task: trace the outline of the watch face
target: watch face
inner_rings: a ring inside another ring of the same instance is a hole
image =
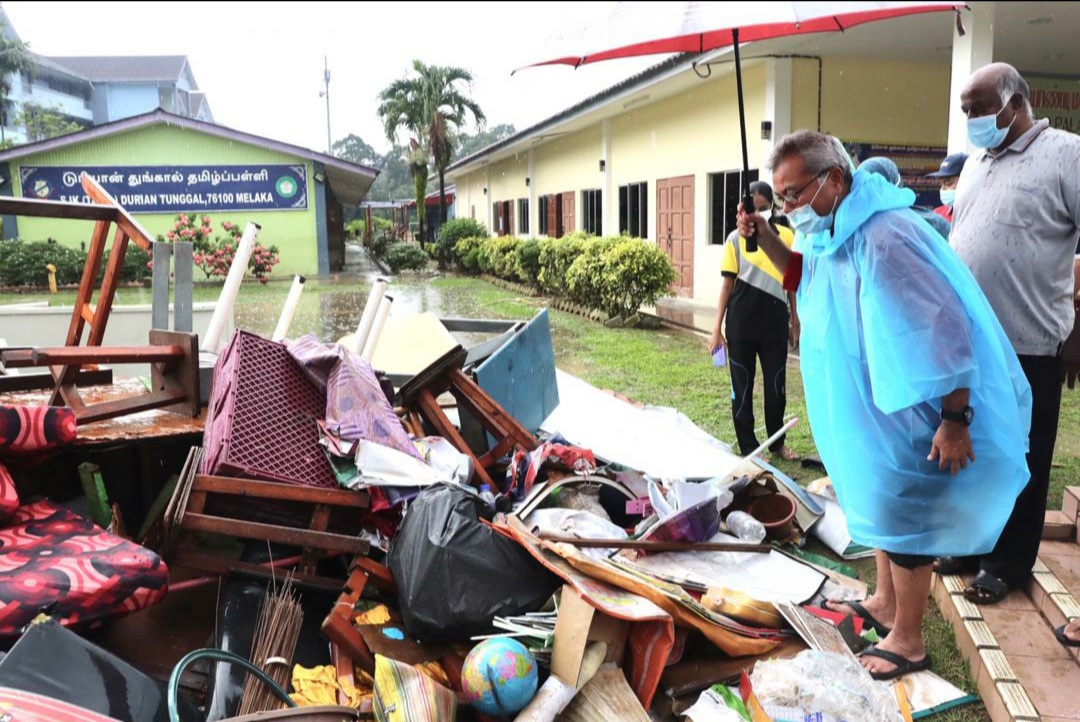
[[[965,423],[970,426],[974,418],[974,410],[972,407],[968,406],[964,409],[963,414]]]

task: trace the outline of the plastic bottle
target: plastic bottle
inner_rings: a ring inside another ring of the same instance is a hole
[[[480,488],[480,496],[490,508],[494,509],[496,502],[495,496],[491,489],[490,485],[484,483]]]
[[[735,511],[727,515],[726,522],[731,533],[741,540],[750,543],[759,544],[766,538],[766,531],[762,523],[745,512]]]

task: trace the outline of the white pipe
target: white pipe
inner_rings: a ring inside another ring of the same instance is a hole
[[[222,336],[232,313],[240,286],[247,269],[253,249],[262,227],[254,222],[248,222],[241,238],[233,260],[201,346],[201,350],[217,354],[221,350]]]
[[[304,289],[305,279],[302,275],[295,275],[293,283],[284,305],[276,327],[272,336],[272,341],[279,342],[284,340],[288,332]]]
[[[393,302],[392,296],[385,295],[380,304],[370,333],[361,355],[364,360],[371,362]]]
[[[371,330],[378,309],[387,289],[388,281],[383,278],[378,278],[373,285],[366,303],[352,342],[351,350],[356,354],[360,354],[364,348]]]

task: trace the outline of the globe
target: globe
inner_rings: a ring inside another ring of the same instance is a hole
[[[463,692],[468,702],[475,708],[486,715],[497,716],[513,715],[522,710],[535,696],[538,683],[537,665],[533,656],[523,645],[514,639],[499,637],[481,642],[467,656],[463,664],[462,677]]]

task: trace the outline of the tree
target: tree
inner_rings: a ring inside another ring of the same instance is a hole
[[[354,134],[350,134],[344,138],[334,142],[332,146],[332,155],[351,162],[372,167],[380,167],[385,159],[360,137]]]
[[[511,124],[500,124],[480,131],[474,135],[462,134],[458,136],[458,142],[454,155],[458,158],[464,158],[492,144],[515,134],[517,129]]]
[[[32,73],[35,67],[27,44],[20,39],[0,20],[0,142],[4,141],[4,128],[7,123],[7,108],[12,89],[11,78],[15,75],[22,73]]]
[[[395,142],[398,131],[403,128],[411,132],[418,147],[424,151],[425,161],[433,161],[439,176],[441,220],[446,221],[445,170],[454,156],[454,135],[465,123],[469,114],[480,128],[486,119],[480,107],[458,85],[472,83],[472,74],[460,67],[428,65],[419,60],[413,60],[412,75],[396,81],[381,92],[378,112],[389,140]],[[423,207],[426,190],[426,164],[423,169],[424,179],[416,179],[415,174],[421,171],[417,155],[412,153],[408,162],[414,174],[414,185],[418,210]],[[420,230],[423,238],[424,223],[421,219]]]
[[[58,108],[48,109],[38,104],[25,101],[19,115],[19,122],[25,129],[28,142],[34,142],[72,133],[81,130],[82,126],[75,122],[67,120],[60,112]]]

